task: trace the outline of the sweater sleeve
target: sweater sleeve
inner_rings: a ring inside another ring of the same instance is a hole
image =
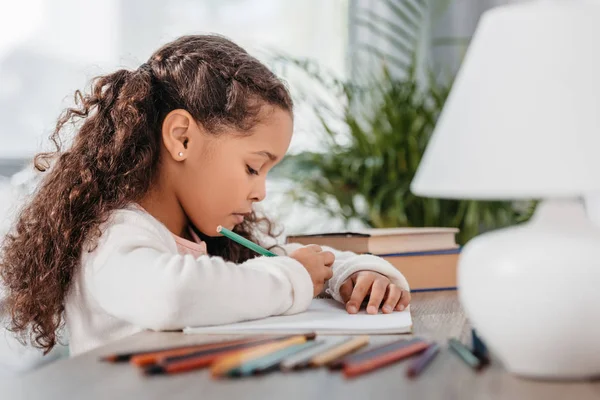
[[[403,274],[391,264],[382,258],[369,254],[363,254],[359,255],[355,253],[347,251],[339,251],[326,246],[321,246],[323,250],[330,251],[335,254],[335,260],[333,266],[333,276],[327,283],[324,292],[330,295],[339,302],[343,302],[342,298],[339,292],[342,285],[350,276],[356,272],[366,270],[379,273],[387,277],[394,284],[404,290],[410,290],[409,284]],[[297,243],[289,243],[281,246],[280,254],[288,254],[303,246]]]
[[[290,257],[259,257],[240,264],[225,261],[219,257],[202,256],[196,259],[190,255],[174,254],[160,235],[145,228],[123,223],[113,225],[104,232],[94,257],[84,264],[86,285],[97,302],[107,313],[143,328],[155,330],[170,330],[181,329],[187,326],[202,326],[224,324],[282,314],[293,314],[307,310],[313,296],[313,284],[308,273],[300,263]]]

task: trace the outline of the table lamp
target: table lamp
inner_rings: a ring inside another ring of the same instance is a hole
[[[600,376],[600,226],[592,221],[586,211],[584,198],[600,191],[600,0],[539,0],[495,8],[482,16],[464,60],[411,186],[412,193],[427,197],[484,200],[539,199],[540,203],[530,222],[478,235],[464,246],[458,265],[459,298],[471,323],[508,370],[522,377],[580,379]]]

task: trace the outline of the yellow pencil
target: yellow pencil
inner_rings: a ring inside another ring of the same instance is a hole
[[[304,335],[296,336],[289,339],[278,342],[258,346],[248,350],[244,350],[231,355],[222,357],[214,362],[211,368],[211,373],[214,378],[225,374],[230,370],[238,366],[243,363],[251,360],[271,353],[280,350],[289,346],[306,342],[308,338]]]
[[[334,348],[327,351],[312,358],[310,362],[310,366],[319,367],[327,364],[368,344],[369,342],[369,336],[363,335],[364,336],[359,336]]]

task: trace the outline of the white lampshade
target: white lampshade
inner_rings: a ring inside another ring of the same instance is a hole
[[[483,15],[410,189],[417,195],[446,198],[499,199],[569,197],[600,191],[600,1],[586,0],[540,0],[492,9]]]

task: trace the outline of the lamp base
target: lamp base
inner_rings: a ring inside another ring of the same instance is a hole
[[[529,223],[484,234],[473,239],[464,247],[459,260],[458,273],[459,297],[470,322],[496,356],[502,361],[509,372],[525,377],[544,379],[583,379],[600,377],[600,250],[600,229],[589,220],[582,203],[574,200],[549,200],[541,202]]]

